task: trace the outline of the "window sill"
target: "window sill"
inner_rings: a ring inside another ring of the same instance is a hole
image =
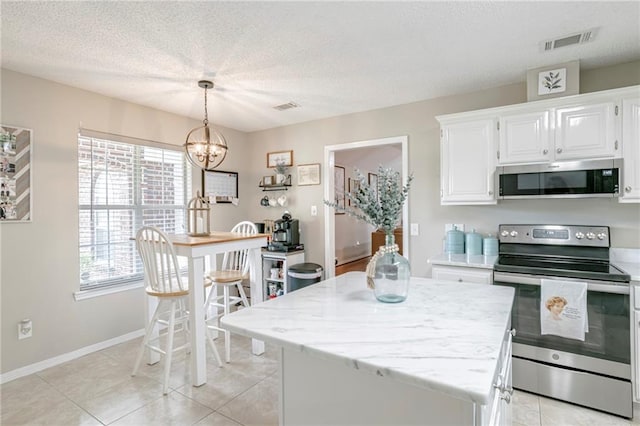
[[[107,288],[101,289],[81,290],[74,292],[74,297],[75,301],[79,301],[112,294],[136,289],[144,287],[144,281],[138,281],[136,282],[130,283],[116,286],[112,286]]]

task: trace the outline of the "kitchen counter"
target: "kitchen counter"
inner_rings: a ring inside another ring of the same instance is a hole
[[[221,320],[222,327],[239,334],[263,340],[282,348],[284,403],[301,392],[305,393],[305,403],[314,398],[310,393],[327,375],[332,377],[330,395],[352,385],[338,385],[335,381],[354,374],[354,380],[366,382],[385,379],[379,386],[404,386],[450,397],[459,403],[487,405],[491,402],[493,387],[499,368],[514,295],[513,288],[452,283],[412,277],[408,300],[397,305],[377,302],[372,291],[367,288],[364,272],[351,272],[224,316]],[[326,367],[328,371],[312,379],[300,380],[298,392],[286,391],[292,377],[319,371]],[[288,361],[294,369],[297,364],[309,366],[287,374]],[[285,421],[290,423],[294,415],[284,408]],[[363,398],[368,401],[371,385],[366,385]],[[348,403],[356,403],[352,391]],[[333,377],[331,371],[343,371]],[[476,416],[482,410],[470,410]],[[339,397],[331,404],[340,404]],[[307,421],[319,420],[314,416]]]
[[[437,265],[454,266],[471,267],[487,269],[493,269],[493,268],[498,256],[471,255],[463,254],[457,254],[443,253],[445,254],[440,254],[433,257],[428,260],[430,264]]]
[[[634,281],[640,282],[640,249],[615,248],[611,248],[610,253],[610,262],[621,269],[625,272],[631,275],[631,280]]]

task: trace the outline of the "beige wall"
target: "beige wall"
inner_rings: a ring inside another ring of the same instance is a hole
[[[198,121],[140,106],[2,69],[1,94],[1,123],[33,129],[33,194],[31,223],[0,223],[1,355],[1,373],[6,372],[138,330],[144,327],[143,308],[143,289],[138,289],[76,302],[73,296],[79,285],[77,186],[77,133],[80,125],[86,128],[180,145],[191,128],[202,124]],[[223,128],[231,150],[223,166],[240,172],[240,194],[255,187],[244,178],[243,157],[246,134]],[[228,230],[244,213],[239,214],[241,207],[219,205],[214,207],[214,228]],[[33,320],[33,338],[17,341],[17,324],[23,317]]]
[[[72,293],[78,289],[77,204],[77,130],[80,125],[91,129],[181,145],[188,130],[199,125],[197,121],[2,69],[1,82],[1,123],[33,129],[33,223],[0,224],[0,233],[1,373],[7,372],[141,329],[143,325],[143,293],[141,289],[75,302]],[[557,200],[500,202],[497,206],[439,206],[439,144],[437,115],[523,102],[526,98],[525,84],[514,84],[485,91],[436,99],[246,134],[229,129],[221,129],[229,141],[230,151],[222,169],[240,172],[240,206],[220,205],[214,207],[213,229],[225,230],[241,219],[260,220],[282,216],[283,208],[263,208],[258,203],[264,194],[258,188],[259,178],[272,172],[266,168],[266,152],[293,149],[295,164],[322,163],[324,146],[401,135],[409,136],[409,169],[416,176],[410,197],[410,222],[420,224],[421,236],[410,238],[412,267],[415,275],[428,276],[427,258],[440,252],[444,223],[453,221],[475,226],[481,233],[494,232],[500,223],[515,222],[585,223],[611,225],[613,245],[619,247],[640,247],[639,225],[640,205],[622,205],[613,200]],[[290,188],[288,210],[300,220],[308,261],[324,264],[323,185]],[[640,83],[640,61],[630,64],[586,72],[581,75],[582,92]],[[26,317],[33,319],[33,338],[17,341],[17,322]],[[310,217],[310,205],[318,205],[318,216]],[[196,175],[194,187],[198,188],[200,180]]]
[[[434,116],[445,114],[526,102],[525,82],[477,92],[434,99],[393,107],[310,122],[252,133],[248,137],[255,151],[256,180],[264,172],[263,157],[266,152],[293,149],[295,164],[323,162],[323,146],[408,134],[409,144],[409,170],[414,174],[415,180],[410,195],[409,223],[419,223],[421,235],[410,237],[410,258],[413,275],[430,276],[428,258],[441,252],[445,223],[464,223],[482,233],[495,233],[500,223],[545,223],[611,225],[612,245],[618,247],[640,247],[640,204],[620,204],[614,199],[548,200],[514,200],[500,201],[496,206],[441,206],[439,199],[439,128]],[[292,187],[288,195],[291,201],[289,209],[301,222],[307,261],[324,264],[324,247],[323,186]],[[640,84],[640,60],[630,63],[581,73],[581,93]],[[256,208],[251,214],[254,221],[268,215],[274,216],[276,211]],[[310,205],[318,205],[318,217],[310,217]],[[257,193],[251,203],[256,206],[259,198]],[[322,174],[327,172],[323,163]]]

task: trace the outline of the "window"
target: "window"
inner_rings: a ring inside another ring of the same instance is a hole
[[[132,238],[141,226],[152,225],[171,233],[180,233],[185,231],[185,211],[191,189],[191,171],[182,150],[178,147],[89,131],[81,130],[78,140],[79,230],[80,290],[89,290],[137,281],[143,279],[143,269]]]

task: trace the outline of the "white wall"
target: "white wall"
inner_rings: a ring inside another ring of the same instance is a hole
[[[80,125],[86,128],[178,145],[182,144],[189,130],[202,124],[197,121],[2,69],[1,82],[1,123],[33,129],[32,223],[0,223],[1,353],[1,369],[3,373],[144,328],[143,290],[139,289],[76,302],[72,294],[79,289],[77,182],[77,133]],[[220,205],[214,207],[214,229],[227,230],[235,223],[246,216],[245,193],[256,188],[248,181],[243,159],[246,134],[228,129],[222,129],[231,149],[223,167],[240,172],[240,206]],[[17,322],[25,317],[33,320],[33,338],[17,341]]]

